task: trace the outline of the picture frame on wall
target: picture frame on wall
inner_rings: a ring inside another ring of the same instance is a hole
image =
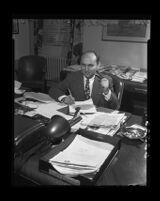
[[[13,19],[12,22],[12,33],[15,34],[19,34],[19,24],[18,19]]]
[[[129,42],[147,43],[147,42],[150,38],[150,20],[112,20],[112,22],[107,24],[106,26],[103,26],[102,33],[102,41]]]

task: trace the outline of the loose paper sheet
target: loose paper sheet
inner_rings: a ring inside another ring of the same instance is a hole
[[[36,109],[35,110],[37,113],[49,118],[50,118],[54,115],[59,115],[64,117],[65,119],[69,120],[73,117],[65,114],[56,110],[60,109],[64,107],[64,104],[61,104],[55,101],[55,102],[50,103],[46,104],[47,103],[39,105],[40,106]]]
[[[19,89],[21,87],[22,83],[16,80],[14,82],[14,87],[15,89]]]
[[[53,99],[47,94],[42,93],[30,92],[25,92],[24,95],[25,98],[32,98],[32,99],[40,101],[40,102],[49,103],[55,100]]]
[[[85,113],[96,113],[96,108],[94,104],[93,105],[93,100],[91,99],[84,101],[76,101],[74,105],[70,105],[69,107],[69,111],[72,115],[73,114],[75,113],[75,109],[76,107],[80,107],[81,108],[80,112]]]

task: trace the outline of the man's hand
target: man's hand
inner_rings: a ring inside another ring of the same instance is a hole
[[[109,80],[106,78],[102,78],[101,81],[101,85],[103,89],[103,93],[106,94],[109,92]]]
[[[63,102],[68,105],[70,105],[75,104],[75,100],[74,97],[73,97],[70,95],[62,99],[62,103]]]

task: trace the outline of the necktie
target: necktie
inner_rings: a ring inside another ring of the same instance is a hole
[[[85,92],[86,100],[90,99],[90,90],[89,83],[89,79],[88,78],[86,79]]]

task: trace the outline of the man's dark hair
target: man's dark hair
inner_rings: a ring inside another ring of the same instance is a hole
[[[100,59],[96,52],[92,50],[88,50],[90,51],[86,51],[81,54],[78,60],[78,64],[80,64],[81,59],[83,55],[90,53],[93,53],[96,57],[96,62],[99,63]]]

